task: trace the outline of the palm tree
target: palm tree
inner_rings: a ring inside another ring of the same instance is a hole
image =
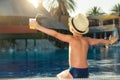
[[[94,7],[90,9],[87,13],[88,17],[92,17],[93,19],[93,17],[97,17],[101,15],[105,14],[100,7],[94,6]],[[99,21],[99,25],[103,25],[103,21],[99,19],[98,18]],[[96,18],[96,19],[97,19],[97,18]]]
[[[90,9],[87,13],[87,15],[92,16],[97,16],[105,14],[100,7],[94,6],[94,7]]]
[[[119,21],[118,19],[119,23],[118,21],[119,27],[118,26],[119,38],[120,36],[120,4],[119,3],[117,4],[113,7],[111,11],[113,12],[111,13],[119,16]]]
[[[120,4],[119,3],[117,4],[113,7],[111,11],[113,11],[111,12],[117,15],[120,16]]]
[[[75,10],[76,5],[75,4],[75,0],[46,0],[42,2],[46,2],[47,6],[46,4],[47,8],[50,8],[47,10],[50,10],[51,15],[54,15],[52,16],[57,15],[58,17],[58,21],[61,21],[61,16],[64,15],[69,15],[68,12],[71,12]]]

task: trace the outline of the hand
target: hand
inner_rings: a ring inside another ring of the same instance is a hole
[[[38,28],[39,24],[35,21],[37,20],[34,18],[30,18],[29,21],[29,25],[30,29],[38,29],[39,27]]]
[[[118,39],[117,37],[114,37],[110,35],[109,39],[110,43],[110,44],[114,44]]]

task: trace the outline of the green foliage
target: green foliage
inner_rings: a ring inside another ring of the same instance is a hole
[[[94,16],[96,16],[100,15],[105,14],[100,7],[94,6],[94,7],[90,9],[87,13],[87,15]]]
[[[112,11],[112,13],[118,14],[120,17],[120,4],[119,3],[117,4],[113,7],[111,11]]]
[[[48,5],[46,5],[49,9],[47,10],[53,11],[51,10],[57,7],[59,7],[56,9],[60,10],[64,9],[62,8],[67,9],[71,11],[74,11],[75,9],[75,5],[76,5],[74,0],[45,0],[43,1],[47,2]]]

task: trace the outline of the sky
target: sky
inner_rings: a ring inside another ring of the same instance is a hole
[[[70,14],[71,16],[75,16],[76,14],[81,13],[85,15],[86,15],[87,10],[88,11],[95,6],[99,7],[106,13],[110,14],[110,11],[114,5],[119,3],[120,5],[120,0],[74,0],[78,2],[77,3],[78,8],[75,13]]]
[[[114,6],[115,5],[119,3],[120,5],[120,0],[73,0],[76,2],[76,6],[78,7],[75,12],[71,13],[70,12],[70,16],[74,16],[79,13],[81,13],[85,15],[86,15],[86,14],[89,10],[95,6],[96,6],[101,8],[103,12],[110,14],[111,12],[111,10]],[[36,5],[35,7],[39,6],[35,4],[37,4],[39,0],[27,0],[30,1],[33,5],[33,2],[35,6]],[[48,2],[50,0],[46,0],[48,4]],[[46,5],[45,3],[44,6]],[[46,7],[47,9],[47,6]],[[49,6],[48,5],[48,7],[49,7]]]

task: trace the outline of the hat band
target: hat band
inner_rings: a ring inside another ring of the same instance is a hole
[[[81,33],[84,33],[86,31],[81,31],[76,28],[73,21],[73,19],[72,17],[72,21],[71,21],[73,26],[75,30]]]

